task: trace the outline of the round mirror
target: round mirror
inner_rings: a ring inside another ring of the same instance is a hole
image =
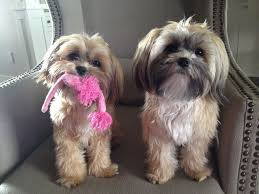
[[[0,39],[1,50],[0,55],[0,84],[9,79],[15,76],[28,72],[37,65],[41,63],[43,57],[46,51],[57,36],[57,30],[54,26],[62,26],[55,23],[62,20],[51,17],[59,15],[55,12],[58,11],[57,6],[55,1],[37,0],[0,0],[0,19],[1,23],[0,34],[1,34]]]
[[[227,25],[229,41],[233,56],[241,68],[254,83],[259,87],[259,62],[257,57],[259,56],[259,27],[258,23],[259,13],[259,0],[242,0],[238,1],[234,0],[228,0],[227,21],[228,19]]]

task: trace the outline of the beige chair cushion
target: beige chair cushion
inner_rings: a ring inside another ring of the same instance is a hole
[[[5,194],[9,193],[16,194],[16,193],[23,194],[56,194],[60,193],[65,194],[83,194],[87,193],[92,194],[121,194],[125,193],[130,194],[159,194],[157,193],[166,194],[224,194],[220,187],[218,181],[213,177],[200,183],[194,181],[185,176],[181,171],[178,172],[175,178],[162,185],[153,185],[146,181],[144,177],[144,147],[141,138],[141,128],[137,119],[140,108],[138,107],[126,106],[120,106],[118,109],[117,114],[122,127],[125,133],[120,146],[114,150],[112,155],[113,161],[118,163],[120,168],[120,174],[116,177],[105,179],[103,178],[87,177],[83,184],[71,190],[60,186],[55,183],[55,175],[54,158],[52,138],[51,138],[43,144],[20,166],[0,185],[0,194]]]

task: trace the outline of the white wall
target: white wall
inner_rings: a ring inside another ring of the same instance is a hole
[[[184,16],[183,4],[181,0],[111,0],[81,0],[82,3],[85,28],[87,33],[93,34],[98,32],[109,44],[116,56],[120,58],[126,58],[131,59],[134,54],[137,44],[142,37],[151,29],[155,27],[159,27],[165,25],[168,20],[178,20],[183,18]]]
[[[228,32],[231,48],[233,52],[235,58],[237,62],[247,75],[253,77],[259,77],[259,63],[258,59],[259,51],[259,25],[258,21],[259,15],[259,1],[255,0],[243,1],[229,0],[228,5]]]
[[[84,32],[84,26],[82,10],[81,1],[79,0],[58,0],[58,2],[60,6],[62,17],[63,22],[64,26],[64,34],[79,33]]]
[[[12,77],[13,76],[18,75],[30,69],[27,55],[25,45],[20,42],[21,37],[17,37],[23,33],[19,31],[18,23],[13,11],[11,9],[14,0],[0,0],[0,22],[1,26],[0,31],[0,82]],[[82,14],[81,0],[58,0],[61,10],[63,20],[64,28],[64,34],[79,33],[84,32],[84,24]],[[12,62],[11,54],[12,52],[15,58],[15,63]]]
[[[9,77],[10,76],[17,75],[29,69],[27,58],[24,46],[18,39],[22,38],[17,35],[20,34],[18,26],[17,28],[17,24],[14,13],[11,9],[12,0],[11,2],[11,0],[5,1],[7,0],[0,0],[0,25],[1,23],[0,33],[0,81]],[[15,62],[13,62],[11,57],[11,53],[12,53],[14,58],[15,58]]]
[[[52,25],[47,23],[49,13],[42,11],[47,8],[42,5],[37,4],[39,7],[32,6],[34,0],[31,1],[27,0],[27,7],[24,3],[25,0],[0,0],[0,25],[1,23],[0,32],[0,82],[12,77],[18,75],[27,71],[32,67],[36,65],[41,60],[43,56],[46,51],[46,47],[49,47],[45,43],[51,38],[52,32],[49,37],[48,30],[52,31]],[[77,4],[74,1],[73,4],[67,6],[66,8],[70,8]],[[71,26],[72,30],[75,27]]]

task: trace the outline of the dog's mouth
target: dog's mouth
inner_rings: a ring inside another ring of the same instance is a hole
[[[63,71],[65,72],[61,72],[60,74],[55,77],[58,79],[62,76],[62,75],[67,74],[75,75],[81,77],[89,76],[90,74],[87,70],[86,72],[80,71],[82,72],[74,71]]]

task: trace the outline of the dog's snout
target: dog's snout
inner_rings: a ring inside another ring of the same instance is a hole
[[[178,59],[178,65],[184,68],[189,66],[190,62],[190,60],[188,58],[182,57]]]
[[[81,76],[85,75],[85,74],[87,71],[86,67],[82,66],[77,66],[76,69],[77,73]]]

